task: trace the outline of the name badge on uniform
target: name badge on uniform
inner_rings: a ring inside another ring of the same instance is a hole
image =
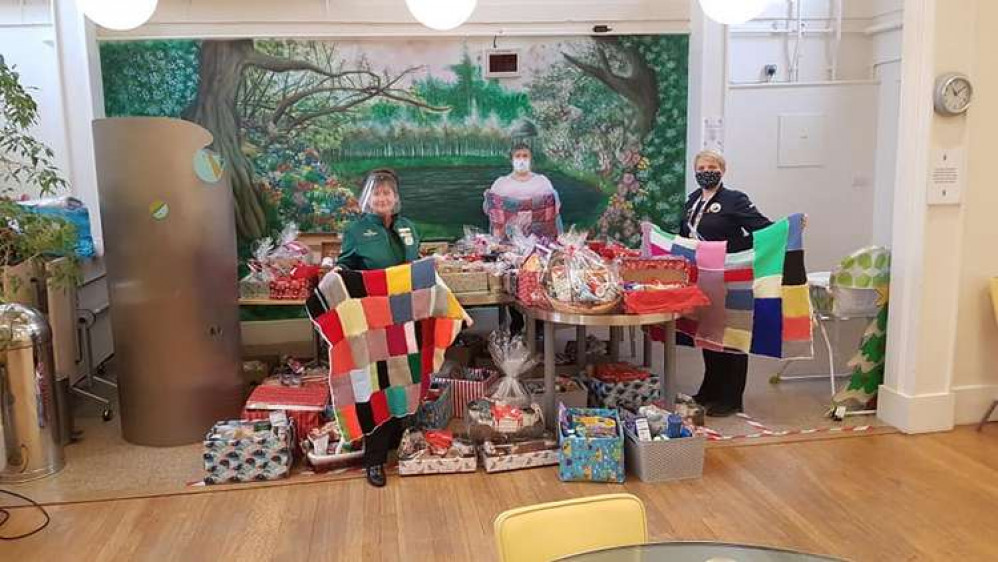
[[[403,241],[406,246],[410,246],[414,244],[414,238],[412,234],[411,229],[407,227],[398,228],[398,232]]]
[[[707,212],[715,214],[720,212],[722,208],[721,204],[717,202],[715,202],[710,205]]]

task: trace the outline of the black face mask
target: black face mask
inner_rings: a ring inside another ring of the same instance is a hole
[[[697,171],[695,174],[696,181],[699,186],[704,189],[712,189],[720,184],[722,177],[722,172],[718,171],[704,170],[706,171]]]

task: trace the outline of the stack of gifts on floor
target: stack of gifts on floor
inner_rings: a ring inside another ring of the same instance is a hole
[[[558,464],[557,439],[547,431],[541,407],[518,379],[536,365],[536,360],[529,352],[522,338],[509,336],[506,332],[496,332],[490,336],[488,346],[491,357],[499,372],[484,368],[450,366],[450,370],[439,374],[434,383],[445,383],[455,388],[462,387],[460,392],[454,391],[454,415],[464,423],[457,427],[458,437],[452,431],[429,429],[409,429],[403,439],[399,453],[399,472],[404,475],[454,473],[475,471],[479,463],[473,460],[477,456],[487,473]],[[428,425],[422,420],[420,426]]]

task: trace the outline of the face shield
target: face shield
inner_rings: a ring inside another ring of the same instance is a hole
[[[390,214],[394,215],[399,213],[401,208],[401,202],[398,191],[398,180],[396,174],[386,171],[378,170],[368,174],[359,201],[360,207],[364,213],[385,214],[386,210],[380,204],[384,197],[384,190],[391,190],[394,194],[394,204],[390,209]]]

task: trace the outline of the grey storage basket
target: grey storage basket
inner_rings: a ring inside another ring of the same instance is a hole
[[[661,441],[640,442],[631,432],[626,432],[625,446],[626,468],[644,482],[663,482],[675,480],[698,478],[702,477],[706,438],[701,436]]]

